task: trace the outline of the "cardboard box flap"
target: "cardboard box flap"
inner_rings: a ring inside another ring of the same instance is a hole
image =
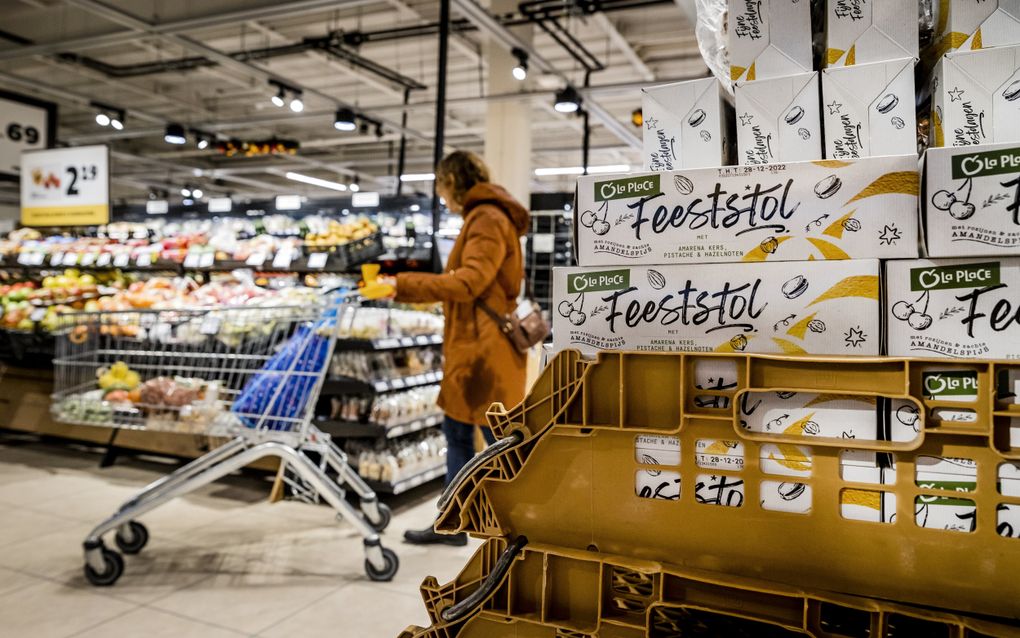
[[[815,73],[805,73],[759,82],[750,82],[741,84],[741,93],[758,112],[761,116],[771,123],[778,125],[795,105],[793,103],[803,96],[803,92],[811,86],[815,77]]]
[[[660,112],[672,115],[678,119],[687,120],[695,109],[698,103],[709,91],[714,89],[713,95],[717,95],[716,82],[712,77],[704,80],[679,82],[642,88],[643,105],[648,104],[656,110],[656,118]]]
[[[1020,72],[1020,47],[1002,47],[1004,48],[986,49],[976,52],[961,52],[945,54],[945,64],[951,64],[958,73],[958,77],[962,76],[978,90],[987,95],[993,95],[1013,76]],[[954,94],[952,89],[957,87],[948,87],[951,102],[967,98],[966,94]],[[964,85],[959,87],[966,91]]]
[[[996,9],[978,28],[963,45],[964,48],[984,49],[1011,45],[1017,43],[1020,32],[1020,3],[1015,0],[1002,0]]]

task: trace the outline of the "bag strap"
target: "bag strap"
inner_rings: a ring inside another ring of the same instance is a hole
[[[495,322],[503,333],[508,334],[512,331],[512,327],[507,317],[501,315],[494,310],[487,304],[479,298],[476,298],[474,304],[484,312]]]

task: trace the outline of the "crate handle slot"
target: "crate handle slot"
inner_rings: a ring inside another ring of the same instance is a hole
[[[443,621],[450,623],[457,621],[473,611],[495,592],[505,578],[514,560],[527,544],[529,540],[523,535],[518,537],[507,548],[498,559],[493,569],[485,578],[477,589],[460,602],[442,610],[440,616]]]
[[[523,433],[519,430],[513,432],[507,437],[497,441],[472,458],[467,464],[463,466],[443,492],[437,504],[437,508],[441,511],[445,510],[453,496],[467,479],[471,475],[481,466],[496,456],[514,447],[523,441]]]

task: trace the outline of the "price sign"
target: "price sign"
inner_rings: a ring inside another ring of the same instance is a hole
[[[112,257],[111,253],[101,253],[96,260],[96,267],[106,267],[111,263]]]
[[[248,257],[246,261],[246,265],[255,267],[259,267],[263,265],[267,257],[265,253],[261,252],[255,252]]]
[[[109,222],[109,148],[101,145],[23,152],[21,158],[21,223],[26,226],[61,226],[105,224]]]
[[[115,267],[119,268],[123,268],[128,266],[130,262],[130,254],[126,253],[120,253],[113,258],[113,262]]]
[[[20,173],[21,152],[48,148],[52,145],[56,123],[56,108],[54,104],[0,90],[0,175],[14,177]]]
[[[68,252],[64,254],[62,262],[63,266],[75,266],[78,262],[78,254],[73,252]]]
[[[184,267],[188,269],[198,268],[199,267],[201,255],[197,252],[191,250],[186,256],[183,263]]]
[[[308,257],[307,266],[310,269],[321,269],[325,267],[328,257],[328,253],[313,253]]]
[[[63,252],[58,252],[51,255],[49,263],[50,265],[55,267],[61,265],[63,261]]]
[[[206,252],[201,254],[199,261],[199,267],[204,268],[209,268],[213,266],[215,259],[215,252]]]
[[[150,266],[152,262],[152,254],[148,252],[143,252],[138,255],[136,262],[137,267],[142,268],[146,268]]]
[[[82,267],[86,267],[90,266],[95,262],[97,257],[97,253],[93,253],[84,253],[81,255],[80,264]]]
[[[276,254],[271,265],[276,269],[286,269],[290,267],[292,258],[290,250],[285,248]]]
[[[47,308],[41,307],[33,310],[33,311],[29,317],[31,321],[36,322],[41,321],[45,316],[47,312]]]

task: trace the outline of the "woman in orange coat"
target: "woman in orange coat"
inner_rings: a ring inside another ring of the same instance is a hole
[[[523,277],[523,263],[520,239],[528,230],[529,212],[503,188],[490,182],[488,169],[478,155],[459,150],[441,160],[436,172],[436,189],[451,212],[464,216],[463,226],[448,258],[445,273],[400,273],[396,280],[396,300],[406,302],[443,302],[445,316],[444,339],[444,372],[438,402],[445,414],[443,430],[447,440],[447,484],[474,454],[474,425],[480,425],[487,441],[493,443],[492,433],[486,426],[485,412],[494,401],[514,406],[524,398],[526,356],[518,352],[491,317],[475,304],[480,300],[501,315],[515,311]],[[405,538],[412,543],[466,544],[466,535],[438,535],[430,528],[405,532]]]

